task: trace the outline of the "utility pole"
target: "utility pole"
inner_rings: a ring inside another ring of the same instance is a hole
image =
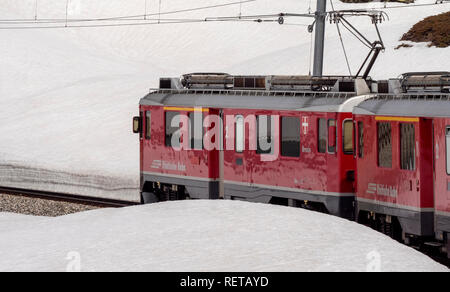
[[[317,7],[315,19],[316,23],[315,24],[315,40],[314,57],[313,76],[321,77],[323,72],[324,48],[325,29],[326,13],[326,4],[327,0],[317,0]]]

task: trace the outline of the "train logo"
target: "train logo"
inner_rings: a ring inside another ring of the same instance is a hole
[[[368,186],[366,193],[369,194],[375,194],[381,196],[396,198],[398,194],[398,191],[396,187],[373,183],[369,183]]]

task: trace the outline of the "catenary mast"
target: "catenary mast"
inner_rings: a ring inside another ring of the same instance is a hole
[[[317,8],[316,13],[315,34],[314,57],[313,76],[321,77],[323,73],[324,48],[325,27],[326,15],[326,4],[327,0],[317,0]]]

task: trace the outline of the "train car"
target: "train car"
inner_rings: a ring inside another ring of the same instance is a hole
[[[218,149],[207,150],[203,146],[202,135],[189,137],[189,151],[185,149],[180,152],[177,148],[184,142],[175,136],[178,129],[183,122],[193,129],[200,128],[201,134],[204,130],[203,123],[205,117],[218,114],[217,110],[212,108],[195,106],[198,95],[191,94],[187,95],[171,93],[163,90],[152,94],[141,100],[140,109],[140,116],[134,118],[134,130],[140,134],[141,202],[150,203],[169,200],[177,200],[189,198],[204,199],[217,199],[219,195]],[[177,125],[172,123],[178,116],[187,117],[188,121],[178,121]]]
[[[134,119],[136,132],[140,132],[141,152],[141,190],[143,202],[154,202],[163,200],[191,198],[200,199],[211,199],[222,198],[290,205],[313,209],[348,218],[354,218],[354,179],[356,167],[353,149],[353,127],[352,114],[353,106],[369,96],[372,85],[365,80],[341,77],[331,77],[317,78],[301,76],[232,76],[225,74],[185,74],[181,79],[161,78],[159,89],[153,91],[140,101],[140,116]],[[218,147],[205,147],[207,138],[211,138]],[[181,151],[173,148],[182,144],[186,146]],[[173,121],[177,115],[181,121]]]
[[[365,100],[353,109],[356,133],[357,203],[356,210],[358,221],[372,226],[397,239],[416,245],[425,243],[435,237],[444,244],[443,248],[448,250],[450,226],[450,178],[449,174],[450,136],[450,102],[448,72],[414,73],[404,74],[398,82],[397,94],[379,94],[375,97]]]

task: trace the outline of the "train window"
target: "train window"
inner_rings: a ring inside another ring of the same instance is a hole
[[[378,165],[381,167],[392,168],[392,151],[391,124],[383,122],[384,123],[378,123],[378,129],[377,133],[378,141]]]
[[[146,111],[146,116],[145,125],[146,123],[145,135],[146,139],[150,140],[151,138],[151,113],[150,111]]]
[[[446,130],[446,150],[447,174],[450,175],[450,127],[447,127]]]
[[[256,153],[259,154],[270,154],[272,151],[272,142],[273,144],[272,137],[272,117],[270,116],[264,115],[260,115],[258,116],[257,117],[257,148]]]
[[[345,120],[343,123],[343,150],[344,154],[353,154],[353,120]]]
[[[336,151],[336,139],[337,135],[336,128],[336,120],[332,119],[329,119],[328,122],[328,153],[335,153]]]
[[[236,128],[235,135],[235,148],[236,152],[241,153],[244,151],[245,143],[245,130],[244,117],[241,115],[239,115],[235,117]]]
[[[172,127],[172,122],[176,123],[176,118],[177,120],[180,115],[181,114],[178,112],[169,111],[165,113],[165,145],[168,147],[180,147],[180,143],[179,138],[177,139],[173,139],[174,137],[175,131],[176,133],[179,129],[179,125],[175,127]],[[177,141],[174,143],[172,142]]]
[[[203,139],[204,129],[203,127],[204,117],[203,113],[199,112],[193,112],[189,113],[189,135],[190,145],[191,149],[198,150],[202,150],[203,148]]]
[[[358,154],[359,158],[363,158],[364,156],[364,127],[363,122],[358,122]]]
[[[318,119],[318,152],[321,153],[326,153],[327,143],[327,124],[326,119]]]
[[[414,124],[410,124],[400,123],[400,149],[401,169],[406,170],[415,170],[416,167],[415,162],[415,129]]]
[[[287,157],[300,157],[300,122],[299,118],[293,117],[282,117],[281,126],[281,155]]]

